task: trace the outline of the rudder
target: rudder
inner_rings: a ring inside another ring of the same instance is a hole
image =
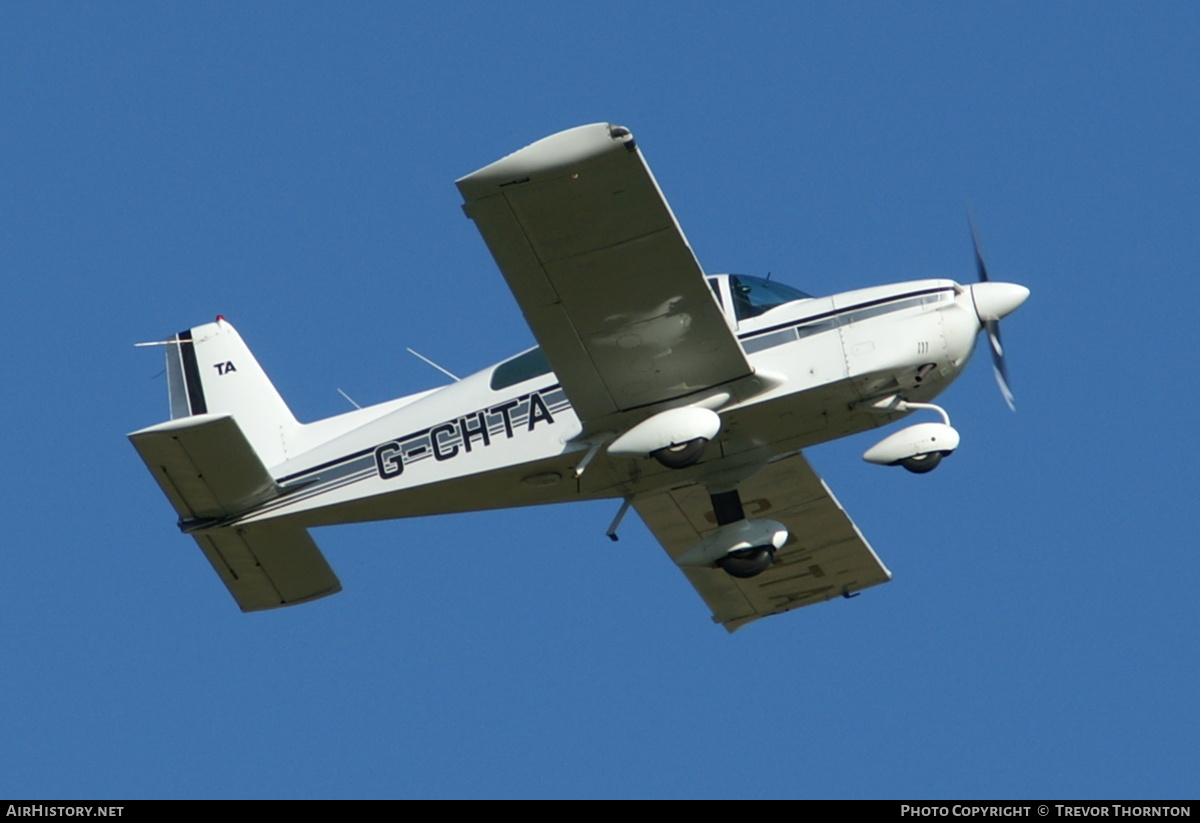
[[[276,465],[285,459],[287,438],[300,425],[235,328],[221,317],[214,322],[191,328],[176,335],[167,347],[167,369],[171,419],[203,414],[231,414],[266,466]]]

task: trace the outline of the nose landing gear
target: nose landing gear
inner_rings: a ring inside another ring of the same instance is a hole
[[[929,409],[937,412],[942,416],[943,423],[923,423],[910,426],[886,438],[863,454],[863,460],[880,465],[898,465],[913,473],[922,474],[930,472],[938,466],[942,460],[956,449],[960,441],[959,433],[950,425],[949,416],[943,408],[934,404],[907,401],[894,397],[872,405],[873,409],[883,412]]]

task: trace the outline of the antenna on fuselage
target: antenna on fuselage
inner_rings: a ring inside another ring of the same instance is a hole
[[[422,355],[409,347],[405,347],[407,351],[421,360],[437,369],[457,382],[460,378],[448,370],[442,367],[430,359]]]

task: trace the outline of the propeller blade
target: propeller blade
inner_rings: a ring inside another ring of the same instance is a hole
[[[1015,411],[1014,397],[1009,383],[1006,365],[1003,352],[998,321],[985,321],[985,326],[991,345],[994,375],[1000,390],[1010,410]]]
[[[994,367],[994,372],[998,385],[1007,404],[1011,411],[1016,412],[1015,408],[1014,397],[1008,384],[1007,379],[1000,369]]]
[[[982,248],[972,213],[969,208],[967,214],[972,241],[978,277],[979,281],[984,282],[989,282],[989,277],[985,260],[983,255]]]
[[[1010,410],[1015,411],[1014,396],[1009,382],[998,320],[989,319],[982,321],[990,343],[995,378],[1004,399]],[[989,276],[973,215],[968,207],[967,215],[971,236],[979,282],[989,282]]]
[[[989,339],[994,356],[1003,358],[1004,354],[999,332],[998,322],[994,321],[989,321],[988,333]]]

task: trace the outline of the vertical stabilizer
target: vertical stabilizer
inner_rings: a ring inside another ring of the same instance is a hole
[[[166,349],[171,419],[203,414],[231,414],[264,464],[269,467],[285,460],[288,438],[300,425],[234,327],[219,316],[216,321],[180,332]]]

